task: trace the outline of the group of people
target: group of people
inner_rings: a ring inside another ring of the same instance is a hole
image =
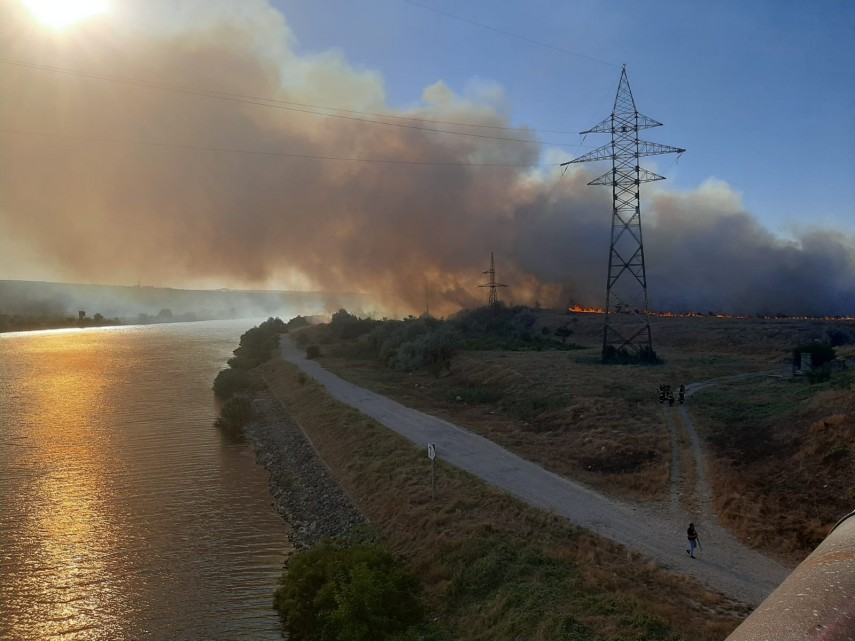
[[[664,404],[667,400],[669,406],[673,406],[675,402],[675,397],[670,384],[661,384],[658,389],[658,395],[660,404]],[[684,404],[685,398],[685,385],[681,384],[678,391],[678,398],[680,405]]]

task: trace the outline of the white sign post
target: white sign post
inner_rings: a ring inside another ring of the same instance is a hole
[[[436,446],[432,443],[428,443],[428,457],[431,461],[431,475],[432,497],[434,500],[436,497],[436,476],[435,472],[436,466]]]

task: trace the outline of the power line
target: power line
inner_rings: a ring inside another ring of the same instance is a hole
[[[397,159],[383,159],[344,157],[255,150],[173,143],[157,142],[83,135],[30,131],[0,128],[0,133],[79,140],[146,146],[160,148],[169,148],[260,156],[333,161],[341,161],[392,164],[411,165],[467,167],[528,167],[557,166],[557,163],[546,164],[536,163],[478,163],[427,161],[413,161]]]
[[[513,38],[532,44],[601,64],[613,67],[620,67],[621,65],[596,58],[583,54],[558,47],[488,25],[472,20],[438,9],[423,4],[414,0],[401,0],[404,2],[441,15]]]
[[[360,117],[331,113],[322,113],[315,110],[338,111],[387,118],[428,122],[458,126],[492,127],[488,125],[477,125],[430,120],[349,110],[298,103],[275,99],[207,89],[199,89],[159,82],[135,79],[51,66],[10,59],[0,58],[0,63],[18,66],[24,68],[46,71],[122,84],[158,89],[191,95],[321,116],[337,118],[353,121],[438,133],[511,142],[531,143],[564,147],[584,147],[580,144],[543,141],[446,130],[394,122],[383,122]],[[493,128],[511,131],[518,131],[518,129],[502,127]],[[552,131],[552,133],[570,133],[572,132]]]

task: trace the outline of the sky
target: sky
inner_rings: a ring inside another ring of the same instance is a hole
[[[624,63],[639,112],[665,124],[642,132],[643,139],[687,149],[685,155],[647,157],[641,165],[668,178],[642,187],[641,200],[650,305],[660,311],[855,315],[855,60],[855,3],[844,0],[704,3],[691,1],[455,2],[443,0],[275,0],[96,0],[92,16],[83,17],[86,0],[40,1],[0,0],[0,278],[197,288],[310,289],[371,292],[381,314],[421,313],[427,300],[439,314],[485,302],[484,274],[493,251],[503,300],[518,303],[603,305],[611,218],[611,190],[586,185],[608,165],[557,166],[609,141],[607,135],[578,135],[610,114]]]

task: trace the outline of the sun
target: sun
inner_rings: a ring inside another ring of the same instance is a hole
[[[108,0],[23,0],[24,4],[35,18],[43,24],[55,29],[61,29],[86,19],[106,12],[108,5]]]

